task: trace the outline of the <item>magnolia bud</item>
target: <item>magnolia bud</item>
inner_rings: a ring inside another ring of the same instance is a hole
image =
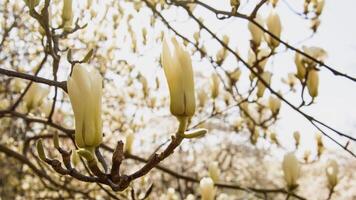
[[[327,177],[328,181],[328,186],[331,191],[338,183],[338,176],[339,168],[337,162],[334,160],[330,160],[327,165],[326,172]]]
[[[75,149],[73,152],[72,150],[71,157],[71,161],[74,166],[77,166],[80,161],[80,157],[77,151]]]
[[[279,16],[275,10],[273,9],[270,13],[267,19],[267,25],[268,31],[272,33],[275,36],[279,38],[280,38],[282,27],[281,22]],[[268,40],[267,41],[269,46],[273,49],[279,46],[279,41],[275,39],[270,36],[268,36]]]
[[[260,81],[258,81],[257,88],[257,97],[259,98],[263,96],[264,94],[264,90],[265,92],[266,86]],[[270,72],[263,72],[262,76],[261,74],[261,79],[262,79],[268,84],[266,85],[270,85],[271,80],[271,76],[272,76]]]
[[[132,148],[135,137],[132,131],[131,131],[127,134],[126,139],[126,141],[124,147],[125,150],[124,151],[128,153],[131,153],[132,152]]]
[[[230,77],[233,83],[235,83],[239,81],[241,74],[241,69],[239,68],[235,70],[230,74]]]
[[[215,72],[213,75],[212,73],[211,82],[211,96],[214,100],[215,99],[218,97],[219,93],[219,85],[220,83],[218,75]]]
[[[302,57],[303,57],[300,53],[296,52],[295,56],[295,60],[294,61],[297,68],[297,73],[296,75],[298,79],[303,80],[305,77],[306,73],[306,69],[303,62]]]
[[[72,21],[73,16],[72,7],[72,0],[63,0],[63,6],[62,15],[62,19],[63,23],[67,22],[68,21]]]
[[[192,194],[188,194],[186,198],[184,199],[187,200],[195,200],[196,199],[194,195]]]
[[[299,163],[297,159],[294,154],[294,153],[290,152],[292,153],[287,153],[284,157],[284,159],[282,165],[283,170],[284,174],[284,178],[286,182],[288,189],[294,189],[297,185],[297,180],[300,174],[300,168]]]
[[[269,108],[270,108],[273,115],[274,115],[278,114],[281,106],[281,100],[277,97],[270,96],[269,99]]]
[[[223,36],[223,41],[224,45],[228,46],[230,40],[228,36],[226,35]]]
[[[210,178],[215,182],[219,181],[220,177],[220,170],[218,166],[218,162],[214,161],[216,162],[211,162],[209,165],[208,169]]]
[[[98,71],[94,69],[88,71],[86,67],[77,64],[73,68],[72,75],[68,79],[67,84],[69,97],[71,102],[74,113],[75,121],[75,142],[79,148],[85,148],[89,151],[93,151],[102,141],[102,120],[101,116],[102,82],[102,78]],[[85,98],[85,101],[82,100]]]
[[[196,31],[193,35],[194,39],[197,45],[198,43],[199,45],[200,34],[199,30],[197,33]]]
[[[194,78],[191,59],[189,53],[183,49],[183,47],[179,44],[175,38],[172,38],[172,42],[174,46],[174,52],[171,52],[167,43],[166,39],[164,39],[162,52],[161,59],[167,81],[168,83],[170,95],[170,109],[172,114],[176,116],[181,116],[190,117],[194,115],[195,111],[195,99]]]
[[[200,182],[199,188],[201,196],[201,200],[214,200],[215,198],[216,192],[214,187],[214,183],[212,179],[210,178],[202,178]]]
[[[272,142],[278,144],[279,143],[275,132],[271,132],[273,133],[270,133],[270,138]]]
[[[168,188],[168,190],[165,198],[163,199],[170,200],[178,200],[178,197],[174,188]]]
[[[309,72],[307,80],[307,87],[310,95],[313,99],[318,96],[319,79],[318,72],[317,70],[313,69],[312,68]]]
[[[255,47],[259,47],[263,38],[263,31],[261,29],[251,22],[249,22],[248,27],[248,28],[250,32],[252,37],[252,41]],[[255,22],[262,26],[265,23],[260,15],[256,15]]]
[[[27,111],[29,111],[39,106],[43,103],[44,98],[48,95],[50,89],[41,87],[40,84],[36,83],[32,83],[32,84],[27,92],[24,97],[24,101],[27,109]]]
[[[325,1],[323,0],[317,0],[316,9],[315,11],[317,15],[320,15],[322,12],[324,7]]]

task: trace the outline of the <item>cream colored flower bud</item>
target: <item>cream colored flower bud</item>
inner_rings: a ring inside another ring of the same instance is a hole
[[[230,74],[230,77],[233,83],[235,83],[239,81],[241,74],[241,69],[239,68],[235,70]]]
[[[167,43],[166,39],[164,39],[163,44],[163,48],[161,58],[162,63],[169,88],[170,96],[170,109],[172,114],[178,117],[181,116],[190,117],[194,115],[196,106],[195,101],[194,77],[193,72],[191,58],[188,52],[184,50],[182,46],[179,44],[175,38],[172,38],[172,42],[174,46],[174,52],[171,52]]]
[[[313,99],[318,96],[319,80],[319,78],[318,71],[314,69],[311,69],[309,72],[307,80],[307,87],[310,95]]]
[[[275,132],[271,132],[273,133],[270,133],[270,138],[272,142],[278,144],[278,140]]]
[[[187,200],[195,200],[196,199],[194,195],[192,194],[188,194],[186,198],[184,199]]]
[[[25,0],[26,5],[31,9],[33,9],[39,4],[40,0]]]
[[[268,17],[266,22],[269,33],[270,32],[277,37],[280,38],[282,27],[281,22],[279,16],[275,10],[274,8],[270,13]],[[267,41],[269,46],[273,49],[279,46],[280,42],[277,40],[268,35],[268,39]]]
[[[200,182],[199,188],[201,196],[201,200],[214,200],[215,198],[216,192],[214,187],[214,183],[212,179],[210,178],[202,178]]]
[[[63,23],[67,22],[68,21],[72,21],[73,16],[72,5],[72,0],[63,0],[62,18]]]
[[[273,115],[274,115],[278,114],[281,106],[281,100],[277,97],[270,96],[269,99],[269,107]]]
[[[199,44],[200,34],[200,32],[198,31],[194,33],[193,36],[196,43],[197,44]]]
[[[68,92],[74,114],[75,120],[75,142],[79,148],[85,148],[89,151],[93,151],[102,141],[102,120],[101,116],[102,104],[102,78],[98,71],[94,69],[88,70],[85,66],[76,64],[73,68],[73,71],[67,82]]]
[[[27,109],[27,111],[29,111],[41,105],[44,99],[48,94],[49,93],[49,89],[41,86],[37,83],[32,83],[32,84],[24,97],[24,101]]]
[[[214,100],[215,99],[217,98],[219,94],[219,90],[220,82],[218,75],[215,73],[213,75],[212,73],[210,84],[211,82],[210,86],[211,84],[211,96]]]
[[[168,188],[167,194],[165,200],[178,200],[179,198],[177,194],[176,193],[175,189],[173,188]]]
[[[296,52],[294,61],[297,68],[297,73],[296,75],[298,79],[303,80],[305,77],[306,73],[306,69],[305,67],[302,59],[303,57],[300,53]]]
[[[263,34],[264,34],[262,30],[254,24],[251,22],[249,22],[248,27],[249,30],[252,37],[252,42],[254,43],[255,47],[259,47],[263,38]],[[263,26],[264,22],[261,16],[260,15],[256,15],[255,19],[254,19],[259,25]]]
[[[218,182],[219,181],[221,172],[218,165],[218,162],[214,161],[213,163],[212,161],[209,165],[208,170],[210,178],[215,182]]]
[[[266,87],[261,81],[258,81],[257,88],[257,97],[259,98],[263,96],[265,91]],[[266,85],[270,85],[271,79],[272,74],[269,72],[263,72],[263,74],[261,76],[262,80],[263,80],[268,84]]]
[[[75,150],[73,150],[71,156],[71,164],[72,162],[73,166],[77,166],[78,165],[80,161],[80,157],[77,151]]]
[[[227,55],[227,50],[224,48],[223,48],[219,50],[216,55],[216,61],[218,65],[221,65],[226,58],[228,54]]]
[[[132,148],[135,137],[133,132],[131,130],[126,136],[126,140],[124,146],[124,151],[128,153],[131,153],[132,152]]]
[[[326,173],[328,181],[328,185],[329,189],[333,189],[338,183],[339,181],[338,179],[339,167],[336,161],[334,160],[330,160],[327,165],[326,169]]]
[[[230,40],[228,36],[226,35],[224,35],[223,38],[223,42],[227,47],[228,45]]]
[[[322,12],[324,7],[325,1],[323,0],[317,0],[316,6],[316,10],[315,11],[317,15],[320,15]]]
[[[297,179],[299,178],[300,174],[300,168],[299,163],[297,159],[294,154],[295,153],[290,152],[285,155],[284,158],[282,165],[282,167],[284,174],[284,178],[289,189],[295,188],[297,185]]]
[[[300,132],[299,131],[295,131],[293,134],[294,139],[296,144],[296,146],[298,146],[300,142]]]

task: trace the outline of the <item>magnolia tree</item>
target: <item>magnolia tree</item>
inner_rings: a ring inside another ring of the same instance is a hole
[[[43,0],[1,0],[0,5],[0,136],[0,199],[154,199],[170,200],[181,199],[223,200],[248,199],[355,199],[355,135],[320,119],[309,109],[324,101],[319,95],[319,88],[323,86],[318,77],[324,74],[330,78],[336,77],[352,85],[356,78],[327,63],[328,52],[317,45],[308,45],[306,41],[318,35],[324,12],[324,0],[270,1],[227,0],[223,1],[201,0],[112,0],[103,1]],[[311,128],[304,130],[288,129],[289,133],[281,133],[278,126],[282,121],[293,125],[293,120],[287,118],[293,114],[299,115]],[[295,42],[285,33],[291,18],[301,19],[304,29],[297,30],[302,42]],[[302,132],[313,134],[314,141],[304,140]],[[278,66],[279,58],[285,58],[285,66]]]

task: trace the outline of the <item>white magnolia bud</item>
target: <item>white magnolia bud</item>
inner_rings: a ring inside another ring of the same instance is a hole
[[[194,39],[197,45],[198,43],[199,45],[200,34],[199,30],[197,33],[196,31],[193,35]]]
[[[209,165],[208,169],[210,178],[215,182],[219,181],[220,177],[220,170],[218,164],[218,162],[214,161],[215,162],[211,162]]]
[[[248,27],[249,30],[252,37],[252,42],[254,43],[255,47],[259,47],[263,38],[263,34],[264,34],[262,30],[254,24],[251,22],[249,22]],[[263,26],[264,22],[261,16],[260,15],[256,15],[256,18],[254,19],[259,25]]]
[[[201,196],[201,200],[214,200],[215,198],[216,192],[214,187],[214,183],[212,179],[210,178],[202,178],[200,182],[199,188]]]
[[[281,22],[279,16],[275,10],[274,8],[270,13],[268,17],[266,22],[269,33],[270,32],[277,37],[280,38],[282,27]],[[267,41],[269,46],[273,49],[277,47],[278,47],[280,42],[277,40],[268,35],[268,39]]]
[[[334,160],[330,160],[328,164],[327,163],[326,173],[328,181],[328,185],[329,189],[333,189],[338,183],[338,176],[339,168],[337,162]]]
[[[322,12],[324,7],[325,1],[323,0],[317,0],[316,5],[316,10],[315,11],[317,15],[320,15]]]
[[[29,111],[41,105],[44,99],[48,94],[50,89],[42,87],[39,83],[32,83],[32,84],[27,92],[24,97],[24,101],[27,109],[27,111]]]
[[[195,200],[196,199],[194,195],[192,194],[188,194],[186,198],[184,199],[187,200]]]
[[[289,189],[295,188],[297,185],[297,180],[300,174],[300,168],[299,163],[297,159],[294,154],[294,153],[290,152],[292,153],[287,153],[284,157],[283,164],[282,162],[282,167],[284,174],[284,178]]]
[[[130,131],[126,136],[126,140],[124,146],[124,151],[128,153],[131,153],[132,152],[132,148],[135,137],[132,131]]]
[[[273,115],[274,115],[278,114],[281,106],[281,100],[277,97],[270,96],[269,99],[269,107]]]
[[[87,67],[78,64],[73,67],[72,75],[68,78],[67,85],[69,97],[71,102],[74,113],[75,121],[75,139],[76,143],[79,148],[85,148],[89,151],[93,151],[102,141],[102,120],[101,116],[102,104],[102,78],[98,71],[94,69],[88,70]],[[85,101],[82,101],[84,97]]]
[[[303,80],[305,77],[306,73],[306,69],[305,67],[302,59],[303,57],[300,53],[296,52],[294,61],[297,68],[297,73],[296,75],[298,79]]]
[[[307,80],[307,87],[310,95],[313,99],[318,96],[319,79],[318,71],[314,69],[311,69],[309,72]]]
[[[241,74],[241,69],[239,68],[235,70],[230,74],[230,77],[233,83],[235,83],[239,81]]]
[[[219,89],[220,81],[218,75],[215,73],[213,73],[211,79],[210,84],[211,82],[210,86],[211,84],[211,96],[214,100],[215,99],[218,97],[219,93]]]
[[[63,0],[63,2],[62,17],[63,23],[64,23],[68,21],[72,21],[73,16],[72,5],[72,0]]]
[[[257,88],[257,97],[259,98],[263,96],[265,91],[266,87],[261,81],[258,81]],[[266,85],[270,85],[271,79],[272,74],[269,72],[263,72],[262,76],[261,74],[261,79],[265,81],[268,84]]]
[[[167,81],[168,83],[170,95],[170,109],[172,114],[176,116],[187,116],[191,117],[195,112],[195,106],[196,108],[195,99],[194,78],[191,59],[189,53],[183,49],[183,47],[179,44],[175,38],[172,38],[172,42],[174,46],[174,52],[171,52],[167,43],[166,39],[164,39],[162,52],[161,59]]]

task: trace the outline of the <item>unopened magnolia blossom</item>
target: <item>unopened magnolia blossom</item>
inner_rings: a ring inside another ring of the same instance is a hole
[[[263,82],[259,80],[257,86],[257,97],[259,97],[259,98],[263,96],[265,91],[266,87]],[[262,72],[261,79],[268,85],[270,85],[271,79],[272,74],[269,72],[264,72],[263,74]]]
[[[252,41],[255,46],[255,47],[259,47],[263,38],[263,36],[264,32],[257,26],[254,23],[250,22],[249,21],[248,28],[250,32],[252,37]],[[263,26],[264,22],[261,16],[257,14],[255,18],[254,19],[255,22],[262,26]]]
[[[42,87],[39,83],[32,83],[32,84],[24,97],[24,101],[26,106],[27,111],[31,111],[30,110],[39,106],[43,103],[44,98],[48,95],[50,89]]]
[[[201,196],[201,200],[213,200],[215,199],[216,191],[214,187],[214,183],[212,179],[208,177],[204,178],[202,178],[200,182],[199,188]]]
[[[218,162],[214,161],[215,162],[211,162],[209,165],[208,170],[210,178],[215,182],[219,181],[220,178],[220,174],[221,172],[218,165]]]
[[[210,83],[211,89],[211,96],[214,100],[215,99],[218,97],[219,93],[219,89],[220,83],[218,75],[215,73],[213,74],[212,74]]]
[[[282,27],[280,19],[278,13],[273,9],[267,18],[266,22],[268,30],[271,33],[275,36],[279,38],[280,38]],[[273,38],[269,35],[267,35],[267,41],[269,46],[273,49],[279,46],[279,41]]]
[[[319,80],[318,70],[313,69],[311,70],[310,70],[308,75],[307,82],[307,87],[310,95],[313,99],[318,96]]]
[[[284,178],[286,182],[288,188],[291,189],[295,188],[297,185],[297,180],[300,174],[300,168],[299,163],[293,152],[292,152],[285,154],[284,159],[282,164],[282,168],[284,173]]]
[[[67,84],[69,97],[71,102],[74,113],[75,121],[75,140],[78,147],[87,149],[91,151],[96,147],[102,142],[102,120],[101,116],[102,106],[102,78],[98,71],[94,69],[89,71],[85,66],[76,64],[73,68],[72,75],[68,79]]]
[[[270,96],[269,99],[269,107],[273,115],[279,114],[277,113],[279,112],[281,105],[281,100],[277,97]]]
[[[194,115],[196,106],[195,101],[195,96],[194,81],[192,65],[191,59],[189,53],[183,49],[183,47],[179,44],[175,38],[172,38],[172,43],[174,47],[173,53],[169,48],[167,41],[164,38],[163,44],[163,48],[161,58],[162,63],[166,78],[168,83],[170,95],[170,109],[171,113],[177,117],[190,117]]]
[[[339,168],[337,162],[334,160],[330,160],[327,165],[326,172],[327,177],[328,181],[328,185],[330,189],[332,189],[337,185],[338,181],[338,176]]]

